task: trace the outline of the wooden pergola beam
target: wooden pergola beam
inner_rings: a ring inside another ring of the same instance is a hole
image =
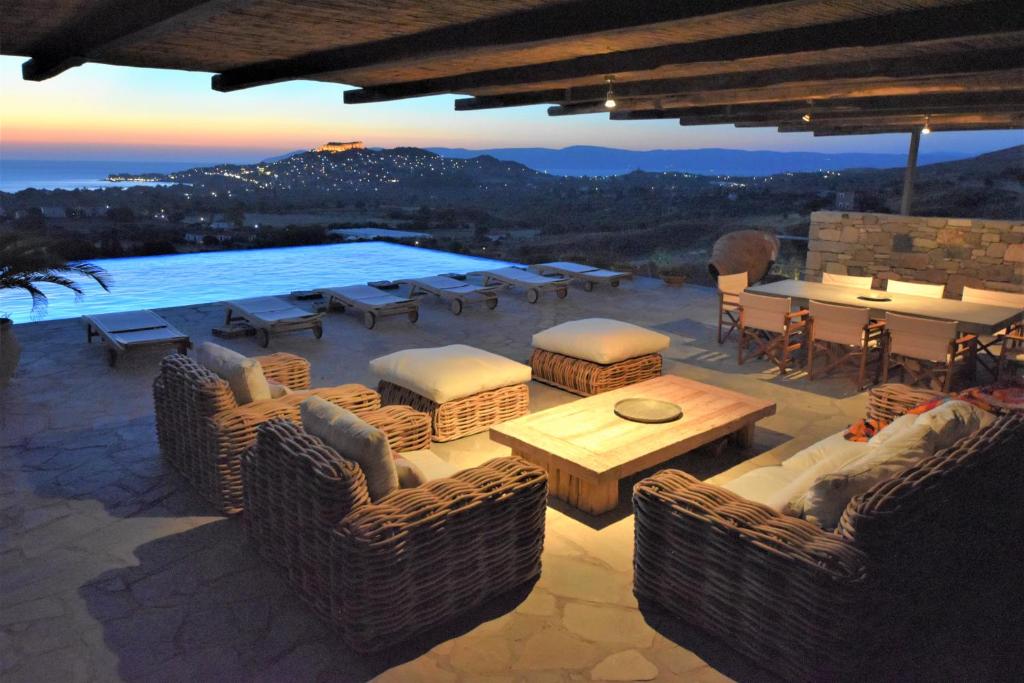
[[[855,126],[827,127],[822,127],[810,130],[799,126],[788,125],[778,126],[778,133],[811,133],[815,136],[866,135],[897,133],[909,133],[921,129],[921,122],[913,124],[883,125],[873,125],[869,123]],[[930,125],[930,129],[934,132],[993,130],[1017,129],[1022,127],[1022,123],[1018,120],[1002,123],[955,124],[941,125]]]
[[[830,119],[826,120],[815,119],[810,122],[794,121],[783,121],[735,124],[739,127],[776,127],[784,130],[780,132],[813,132],[817,130],[830,129],[874,127],[905,127],[909,129],[921,129],[926,119],[926,115],[916,114],[912,115]],[[949,115],[928,115],[929,128],[940,130],[962,124],[1004,126],[1011,128],[1019,126],[1024,120],[1024,111],[995,113],[968,113]]]
[[[115,0],[107,3],[97,3],[96,7],[85,13],[72,24],[64,26],[40,40],[28,51],[30,59],[22,64],[22,75],[25,80],[40,81],[51,78],[71,68],[82,65],[97,53],[149,38],[226,11],[232,7],[248,4],[251,0],[160,0],[149,2],[134,0]]]
[[[680,117],[680,125],[732,124],[739,128],[773,127],[786,124],[807,125],[851,121],[908,120],[913,119],[922,120],[926,116],[931,116],[936,120],[965,119],[971,117],[1007,118],[1015,115],[1024,116],[1024,103],[1014,105],[987,105],[969,109],[961,107],[935,108],[922,109],[918,108],[895,110],[820,112],[813,114],[811,122],[803,122],[802,117],[807,111],[797,110],[782,114],[752,115],[740,118],[722,118]]]
[[[719,105],[769,103],[798,100],[814,101],[819,100],[867,98],[885,96],[973,92],[995,92],[1019,89],[1024,81],[1024,69],[976,73],[948,74],[940,76],[898,79],[859,79],[822,81],[771,87],[689,93],[656,98],[639,98],[633,99],[616,97],[616,112],[623,110],[668,109]],[[548,110],[549,116],[558,116],[597,113],[609,113],[603,102],[552,106]]]
[[[1002,109],[995,108],[979,111],[957,111],[923,114],[919,111],[888,115],[874,115],[866,113],[844,116],[815,117],[811,122],[803,122],[799,113],[789,117],[768,117],[743,121],[717,121],[683,122],[683,126],[732,125],[738,128],[775,128],[779,126],[804,126],[811,132],[817,126],[876,123],[891,123],[900,122],[921,124],[928,115],[931,121],[981,121],[985,120],[998,121],[1013,120],[1013,116],[1024,117],[1024,112],[1018,109]]]
[[[922,9],[869,18],[747,35],[593,55],[539,64],[524,65],[428,79],[381,85],[346,91],[343,97],[347,103],[368,103],[428,95],[471,91],[478,88],[507,86],[590,77],[599,79],[606,74],[652,70],[665,66],[724,61],[826,50],[847,47],[869,47],[1001,33],[1024,29],[1024,16],[1017,1],[993,0],[987,2]]]
[[[995,92],[889,96],[862,98],[840,98],[812,101],[797,99],[779,102],[636,110],[614,111],[609,118],[613,120],[633,120],[686,118],[695,121],[704,120],[714,123],[725,123],[757,117],[801,115],[806,112],[819,113],[881,112],[905,110],[924,112],[946,108],[974,109],[987,106],[1024,107],[1024,83],[1018,89]]]
[[[313,52],[295,58],[257,63],[225,71],[213,77],[213,89],[220,91],[231,91],[298,78],[310,78],[349,69],[379,66],[409,60],[497,47],[522,45],[544,41],[567,39],[614,30],[688,19],[785,1],[781,0],[720,0],[712,4],[673,2],[658,0],[576,0],[572,1],[378,41]]]
[[[946,53],[919,60],[909,60],[905,57],[864,60],[850,63],[832,63],[779,69],[724,73],[697,77],[618,82],[613,85],[617,98],[673,95],[680,93],[750,88],[838,78],[894,78],[990,71],[1024,66],[1024,50],[1017,48]],[[484,96],[455,100],[455,110],[464,111],[553,103],[569,104],[604,101],[607,87],[603,85],[551,89]]]

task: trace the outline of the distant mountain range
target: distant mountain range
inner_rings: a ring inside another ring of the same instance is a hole
[[[511,148],[475,149],[432,147],[426,149],[448,158],[466,159],[487,154],[501,160],[518,162],[530,168],[555,175],[572,176],[620,175],[637,170],[652,172],[672,171],[708,175],[760,176],[786,172],[814,172],[822,170],[844,170],[854,168],[892,168],[905,166],[906,156],[902,154],[856,153],[833,153],[752,151],[717,148],[639,151],[595,146],[573,146],[560,149],[540,148]],[[969,154],[933,153],[921,155],[919,161],[921,165],[968,158]]]

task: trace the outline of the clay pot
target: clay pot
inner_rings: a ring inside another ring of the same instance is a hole
[[[6,387],[14,373],[19,363],[21,348],[15,335],[12,320],[5,318],[0,318],[0,388]]]
[[[717,278],[719,274],[732,274],[747,272],[749,284],[754,284],[764,278],[776,260],[780,249],[780,242],[774,234],[758,230],[742,230],[725,234],[716,241],[713,247],[708,269],[713,278]]]

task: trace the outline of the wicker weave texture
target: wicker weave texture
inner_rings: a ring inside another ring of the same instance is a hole
[[[295,591],[323,617],[336,625],[349,645],[360,652],[384,649],[468,610],[492,596],[521,585],[539,574],[546,506],[546,475],[540,468],[515,458],[501,458],[414,489],[396,491],[373,504],[368,501],[363,475],[357,467],[291,422],[277,420],[262,424],[256,446],[245,455],[246,528],[261,553],[285,572]]]
[[[917,602],[939,602],[948,590],[964,590],[977,575],[991,575],[1008,548],[1017,548],[1010,565],[1019,587],[1019,568],[1024,556],[1020,541],[1024,533],[1024,509],[1020,494],[1024,486],[1024,412],[1016,411],[1001,415],[996,422],[853,499],[844,512],[836,532],[867,552],[872,559],[871,570],[879,581],[894,597],[890,604],[909,594],[926,595]]]
[[[186,356],[172,354],[163,360],[160,374],[154,383],[154,399],[158,440],[164,458],[188,480],[200,494],[225,514],[237,514],[243,507],[240,455],[254,443],[259,425],[271,419],[281,418],[296,422],[300,421],[299,404],[309,396],[318,396],[358,414],[382,430],[395,450],[414,450],[429,445],[431,418],[408,408],[380,408],[380,396],[369,388],[356,384],[294,392],[285,397],[238,406],[227,383]]]
[[[305,390],[309,388],[311,381],[310,364],[307,360],[295,355],[283,352],[253,357],[261,365],[265,378],[269,381],[275,382],[296,391]]]
[[[876,419],[886,423],[891,422],[911,409],[941,396],[941,393],[928,389],[895,383],[881,385],[870,390],[868,400],[867,416],[872,419]]]
[[[1018,540],[1024,533],[1024,509],[1017,494],[1024,486],[1024,412],[1008,412],[984,429],[851,500],[834,534],[802,520],[785,516],[714,485],[705,484],[680,471],[664,470],[637,484],[634,490],[635,530],[635,592],[639,600],[654,604],[729,642],[730,646],[789,680],[848,679],[877,666],[880,651],[893,645],[924,611],[941,608],[948,591],[964,591],[978,575],[1006,581],[1024,559]],[[937,395],[931,391],[885,384],[871,391],[870,414],[892,419]]]
[[[464,398],[439,404],[411,390],[389,382],[381,381],[378,387],[383,405],[408,405],[416,410],[430,415],[433,439],[439,442],[448,441],[484,431],[493,425],[519,417],[529,412],[529,389],[525,383],[483,392]]]
[[[605,392],[650,379],[661,375],[663,360],[660,354],[654,353],[606,365],[535,348],[530,359],[534,379],[579,395],[587,396]]]
[[[780,514],[716,486],[705,484],[678,470],[663,470],[637,484],[633,496],[635,523],[634,591],[638,600],[655,605],[728,642],[734,649],[791,680],[835,679],[856,661],[870,621],[871,605],[866,594],[866,557],[852,545],[806,521]]]

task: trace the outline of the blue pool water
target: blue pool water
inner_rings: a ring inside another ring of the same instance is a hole
[[[29,296],[12,290],[0,290],[0,315],[8,314],[17,324],[33,320],[70,318],[86,314],[178,306],[273,294],[285,294],[291,291],[452,272],[466,272],[508,263],[492,260],[382,242],[356,243],[144,257],[101,259],[92,262],[108,270],[114,280],[111,292],[105,292],[93,283],[85,284],[86,296],[77,303],[71,291],[47,285],[42,287],[49,296],[49,305],[44,315],[32,317]]]

